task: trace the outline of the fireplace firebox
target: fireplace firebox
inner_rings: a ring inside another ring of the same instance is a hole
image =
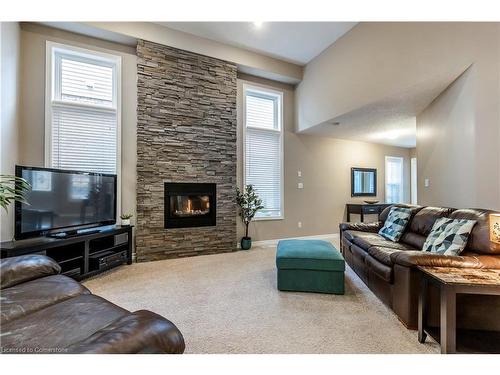
[[[165,209],[164,220],[164,228],[170,228],[196,227],[207,226],[216,226],[216,184],[208,183],[164,183],[164,205]]]

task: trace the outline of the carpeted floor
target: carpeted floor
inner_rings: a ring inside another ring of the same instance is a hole
[[[408,330],[399,322],[395,315],[376,298],[349,267],[346,272],[346,294],[342,296],[321,294],[280,292],[276,289],[275,246],[266,246],[238,252],[135,264],[122,267],[87,281],[85,285],[92,291],[129,310],[149,309],[164,316],[176,324],[183,334],[186,342],[186,353],[439,353],[438,345],[433,342],[418,344],[416,332]]]

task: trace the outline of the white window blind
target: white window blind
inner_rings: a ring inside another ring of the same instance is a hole
[[[281,218],[283,214],[282,150],[281,103],[281,94],[261,89],[246,88],[245,93],[245,184],[254,186],[263,203],[264,209],[257,213],[256,218]]]
[[[385,156],[385,189],[386,203],[403,203],[403,158],[399,157]]]
[[[117,174],[118,136],[117,69],[118,57],[103,57],[102,54],[76,51],[70,48],[52,47],[51,51],[52,61],[51,77],[48,81],[52,86],[50,91],[50,115],[49,164],[54,168],[88,171]]]

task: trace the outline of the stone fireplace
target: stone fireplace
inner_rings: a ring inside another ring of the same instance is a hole
[[[232,63],[139,39],[137,47],[137,209],[136,234],[136,253],[138,262],[227,252],[236,250],[236,226],[237,212],[235,200],[236,174],[236,118],[237,66]]]
[[[216,226],[216,184],[208,183],[165,183],[164,198],[165,215],[164,228],[180,228],[191,227]]]

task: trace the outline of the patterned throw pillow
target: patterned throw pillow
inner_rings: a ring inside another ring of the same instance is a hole
[[[408,223],[411,216],[411,210],[408,208],[396,207],[392,207],[386,220],[383,227],[379,230],[379,234],[385,238],[394,242],[398,242],[402,235]]]
[[[430,233],[423,246],[423,251],[427,251],[443,255],[459,255],[464,249],[467,243],[468,238],[476,222],[475,220],[459,219],[439,218],[434,224]]]

